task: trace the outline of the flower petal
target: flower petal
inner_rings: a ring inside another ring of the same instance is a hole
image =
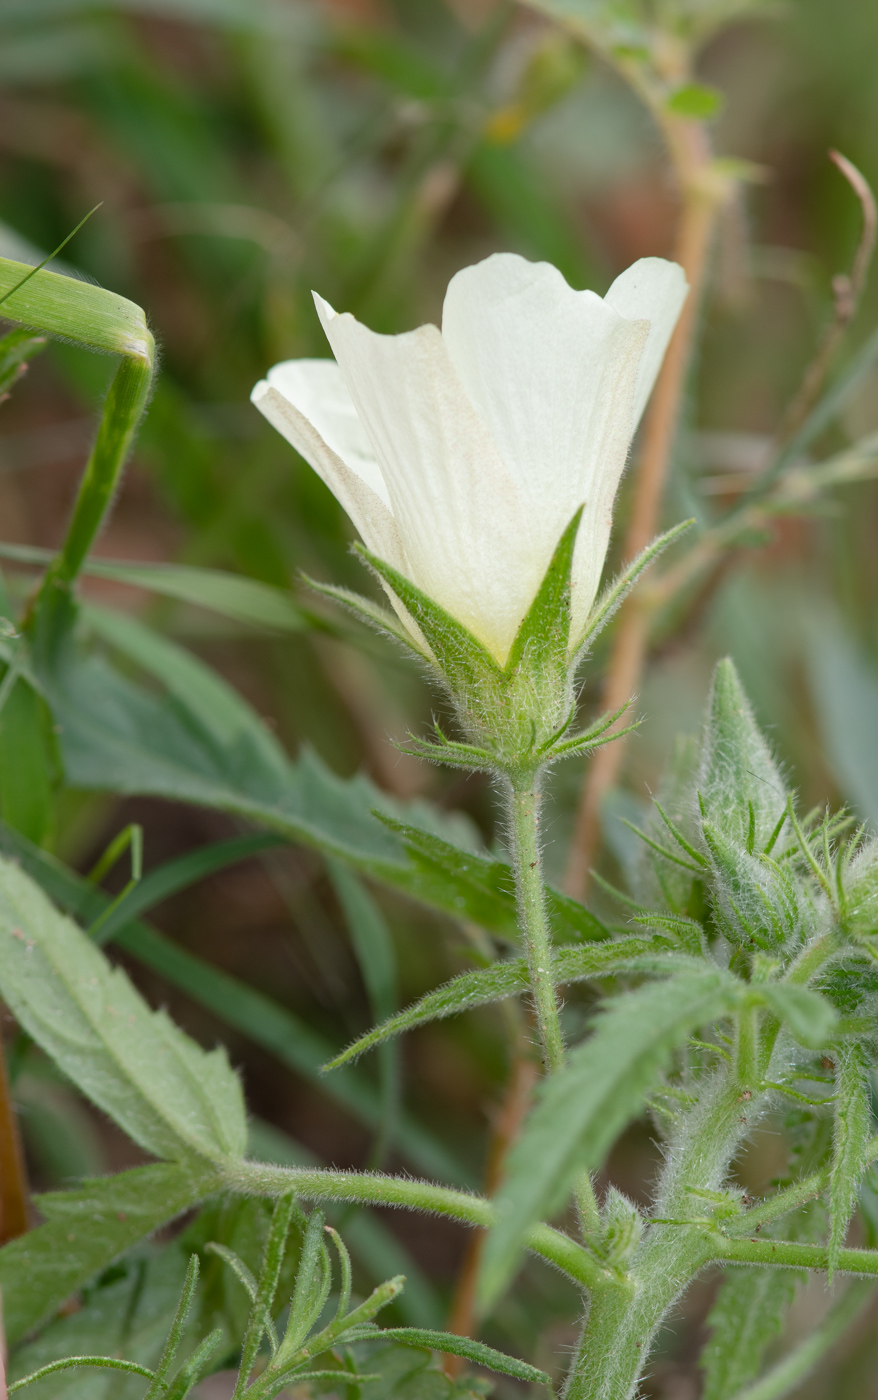
[[[302,360],[279,363],[269,371],[267,380],[259,381],[251,395],[251,401],[283,436],[295,447],[339,500],[368,547],[399,569],[405,567],[404,554],[390,506],[387,489],[336,362],[329,360]]]
[[[449,285],[443,312],[443,338],[468,395],[488,427],[507,466],[514,472],[531,520],[535,546],[544,571],[562,532],[579,506],[585,505],[573,570],[573,612],[575,629],[584,621],[597,588],[609,536],[610,511],[634,429],[634,390],[638,365],[648,331],[645,321],[628,319],[591,291],[575,292],[554,267],[508,254],[496,254],[474,267],[458,272]]]
[[[385,480],[408,563],[404,571],[420,587],[477,636],[502,663],[505,659],[519,624],[539,586],[548,558],[532,546],[534,531],[515,478],[507,468],[456,375],[439,330],[432,325],[398,336],[376,335],[347,314],[336,315],[326,303],[315,297],[321,320]]]
[[[662,363],[669,342],[689,290],[683,270],[678,264],[664,259],[652,257],[642,259],[632,265],[615,280],[605,298],[605,302],[627,319],[647,319],[650,323],[649,334],[639,367],[634,410],[635,426],[640,420]]]

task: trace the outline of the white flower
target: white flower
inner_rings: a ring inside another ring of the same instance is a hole
[[[591,291],[574,292],[554,267],[509,254],[497,254],[453,276],[445,297],[441,331],[430,324],[400,335],[379,335],[315,296],[317,310],[336,359],[278,363],[254,389],[251,400],[325,481],[352,519],[368,548],[402,573],[474,633],[502,665],[563,532],[578,508],[584,505],[572,572],[572,640],[581,634],[600,580],[611,528],[612,505],[634,431],[643,412],[687,292],[682,268],[659,258],[642,259],[618,277],[603,300]]]

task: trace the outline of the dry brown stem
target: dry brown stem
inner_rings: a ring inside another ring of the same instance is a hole
[[[2,1044],[0,1039],[0,1246],[26,1232],[29,1226],[28,1209],[28,1187],[20,1138],[11,1095]]]
[[[681,192],[681,209],[675,254],[686,273],[690,291],[658,379],[645,425],[632,514],[625,540],[624,558],[627,563],[649,543],[657,533],[661,504],[691,352],[709,251],[719,209],[729,195],[732,182],[713,173],[711,147],[702,123],[678,120],[665,122],[665,132]],[[600,749],[591,763],[579,806],[565,883],[567,893],[583,900],[598,841],[602,801],[615,781],[623,755],[622,740]],[[638,687],[646,652],[648,625],[643,603],[635,594],[621,610],[604,688],[603,707],[619,709]]]

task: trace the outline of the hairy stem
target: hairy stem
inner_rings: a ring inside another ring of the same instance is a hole
[[[565,1054],[556,993],[550,932],[546,908],[539,835],[540,777],[538,772],[526,771],[510,782],[508,805],[519,919],[528,965],[529,979],[546,1072],[553,1075],[564,1066]],[[599,1214],[593,1187],[588,1173],[582,1173],[578,1181],[575,1194],[583,1232],[586,1237],[599,1227]]]
[[[224,1176],[225,1188],[241,1194],[271,1198],[293,1192],[300,1198],[315,1201],[366,1202],[439,1214],[471,1226],[490,1228],[496,1220],[494,1205],[483,1197],[408,1178],[387,1175],[273,1166],[248,1161],[229,1165]],[[616,1276],[570,1236],[544,1223],[531,1228],[526,1237],[526,1246],[568,1275],[581,1288],[596,1289],[619,1284]]]

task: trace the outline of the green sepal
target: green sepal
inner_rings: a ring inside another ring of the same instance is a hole
[[[695,522],[693,517],[673,527],[649,544],[601,594],[590,613],[583,632],[571,648],[571,658],[579,659],[585,650],[609,622],[642,574],[661,553],[685,533]]]
[[[408,734],[406,743],[395,743],[395,747],[401,752],[432,762],[472,772],[491,772],[496,770],[497,764],[496,758],[489,750],[465,743],[449,740],[437,725],[433,725],[437,738],[436,742],[422,739],[412,733]]]
[[[560,538],[536,596],[520,625],[504,669],[509,675],[527,662],[533,670],[556,666],[562,678],[566,675],[571,615],[571,573],[578,531],[584,507],[580,506]]]
[[[401,644],[422,660],[432,661],[429,655],[418,647],[412,635],[406,631],[391,611],[352,590],[339,586],[321,582],[300,571],[299,577],[312,590],[338,604],[375,630]]]
[[[603,715],[587,730],[567,738],[552,738],[536,752],[542,761],[550,763],[566,757],[585,756],[599,748],[638,729],[642,721],[637,720],[619,730],[608,732],[629,706],[630,701],[626,701],[617,711]],[[561,733],[566,732],[566,725]]]
[[[468,629],[397,570],[357,543],[353,549],[398,597],[421,630],[441,672],[456,695],[484,685],[486,678],[499,679],[503,673],[495,658]]]

